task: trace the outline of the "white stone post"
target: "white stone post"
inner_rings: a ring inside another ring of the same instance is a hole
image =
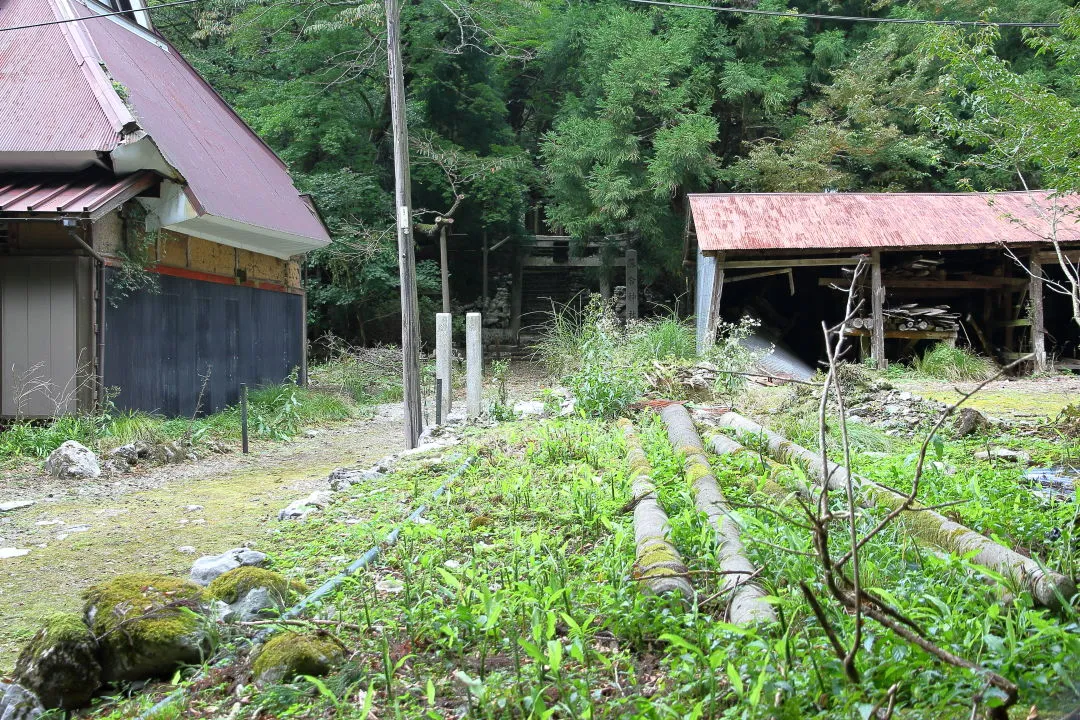
[[[436,424],[445,424],[451,408],[452,388],[452,317],[450,313],[436,313],[436,384],[441,383],[442,388],[441,405],[441,414],[436,420]]]
[[[483,362],[482,353],[482,317],[480,313],[468,313],[466,317],[466,372],[467,416],[471,419],[477,418],[481,415]]]

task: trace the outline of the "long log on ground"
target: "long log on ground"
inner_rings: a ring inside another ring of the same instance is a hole
[[[783,436],[764,427],[735,412],[729,411],[720,416],[717,421],[720,426],[735,429],[755,436],[766,445],[768,453],[780,462],[803,465],[810,476],[820,480],[827,479],[827,486],[830,490],[845,488],[848,477],[847,470],[842,466],[829,461],[827,468],[823,465],[821,456],[788,440]]]
[[[694,596],[694,591],[688,579],[688,571],[677,549],[670,541],[670,524],[666,513],[658,499],[654,483],[651,478],[651,467],[632,423],[623,417],[618,423],[622,430],[628,447],[627,461],[630,474],[636,548],[635,575],[645,590],[659,596],[676,593],[687,605]]]
[[[734,519],[710,466],[700,437],[687,410],[682,405],[673,404],[662,408],[661,415],[667,427],[668,436],[674,448],[685,455],[686,467],[685,473],[695,493],[695,505],[700,512],[704,513],[716,536],[718,564],[724,574],[721,583],[721,590],[730,593],[729,618],[732,623],[741,624],[776,621],[775,609],[765,600],[766,594],[752,579],[758,572],[746,556],[740,537],[740,527]]]
[[[809,488],[800,482],[800,486],[793,490],[783,486],[770,477],[759,483],[747,476],[742,476],[741,485],[751,493],[760,491],[777,499],[782,507],[795,496],[810,497]],[[722,456],[755,455],[751,450],[725,435],[721,434],[709,435],[705,440],[706,445],[714,454]],[[780,468],[769,460],[769,467],[774,471]]]
[[[1076,593],[1076,586],[1072,579],[1052,571],[1046,571],[1033,559],[1020,554],[916,502],[896,518],[913,535],[958,556],[973,554],[972,562],[1007,577],[1029,592],[1039,604],[1053,609],[1060,608],[1062,597],[1066,602]],[[820,483],[825,478],[820,457],[808,450],[734,412],[729,412],[721,416],[721,425],[738,428],[768,439],[770,452],[778,460],[788,462],[795,459],[805,462]],[[874,482],[852,475],[866,499],[891,511],[901,508],[908,498],[899,493]],[[846,478],[848,471],[843,466],[830,462],[829,488],[834,488],[838,478]]]

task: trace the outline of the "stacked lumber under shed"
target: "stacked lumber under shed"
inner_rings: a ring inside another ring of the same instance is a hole
[[[952,332],[958,331],[960,314],[952,311],[949,305],[921,306],[917,302],[884,309],[885,327],[886,331],[892,330],[909,331],[923,330]],[[872,329],[872,319],[867,317],[853,319],[851,323],[854,328]]]

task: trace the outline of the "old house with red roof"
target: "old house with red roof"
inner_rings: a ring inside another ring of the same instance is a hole
[[[305,363],[304,299],[299,261],[304,253],[329,244],[329,235],[310,199],[297,191],[284,164],[159,33],[139,0],[0,0],[0,416],[45,416],[91,409],[108,397],[120,407],[172,414],[190,414],[199,402],[205,412],[236,401],[240,384],[281,382]]]
[[[1048,191],[985,193],[764,193],[691,195],[690,204],[698,248],[696,299],[700,343],[715,335],[717,323],[750,314],[772,329],[773,339],[811,363],[824,358],[823,322],[832,327],[845,320],[848,291],[855,284],[855,309],[844,329],[864,355],[883,368],[888,359],[907,356],[928,342],[964,343],[979,352],[1004,361],[1032,354],[1035,369],[1046,369],[1054,359],[1063,367],[1080,368],[1078,338],[1068,297],[1047,287],[1070,288],[1058,262],[1063,259],[1072,266],[1080,260],[1080,235],[1075,198],[1061,198]]]

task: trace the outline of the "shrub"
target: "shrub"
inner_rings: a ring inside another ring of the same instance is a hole
[[[980,381],[991,377],[997,370],[997,366],[991,359],[978,355],[967,349],[950,346],[944,343],[936,343],[920,358],[916,357],[913,363],[915,372],[928,378],[951,381]]]

